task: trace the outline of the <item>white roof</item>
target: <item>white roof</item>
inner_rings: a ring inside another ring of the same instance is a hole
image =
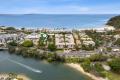
[[[40,35],[38,34],[32,34],[28,35],[24,38],[31,39],[36,39],[40,38]]]

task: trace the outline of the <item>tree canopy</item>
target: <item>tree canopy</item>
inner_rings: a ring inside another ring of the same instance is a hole
[[[117,29],[120,29],[120,15],[118,16],[112,17],[107,23],[107,25],[113,26]]]
[[[50,44],[49,43],[48,48],[50,51],[55,51],[56,49],[56,48],[55,44]]]
[[[120,38],[116,40],[114,44],[120,46]]]
[[[112,60],[113,61],[108,62],[110,67],[111,67],[112,71],[119,73],[120,73],[120,58],[116,58]]]
[[[15,28],[13,27],[7,27],[6,30],[15,30]]]
[[[27,47],[32,47],[33,46],[33,42],[30,40],[25,40],[22,44],[22,46]]]

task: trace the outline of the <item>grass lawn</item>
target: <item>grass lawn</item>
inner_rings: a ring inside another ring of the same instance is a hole
[[[107,72],[107,76],[109,79],[110,80],[120,80],[120,74],[118,74],[111,72]]]

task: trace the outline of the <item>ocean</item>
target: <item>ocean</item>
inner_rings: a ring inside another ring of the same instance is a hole
[[[24,27],[27,28],[61,28],[72,29],[76,29],[80,28],[78,29],[89,28],[101,28],[104,24],[105,26],[106,22],[112,17],[117,15],[115,14],[75,14],[77,15],[73,14],[68,14],[70,15],[64,14],[10,14],[12,15],[8,14],[1,14],[0,17],[0,25],[3,26],[10,26],[20,28]]]

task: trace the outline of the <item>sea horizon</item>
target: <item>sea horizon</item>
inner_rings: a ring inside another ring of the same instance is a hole
[[[58,28],[73,29],[81,29],[96,28],[102,28],[107,22],[111,17],[119,15],[120,14],[37,14],[31,13],[33,14],[0,14],[0,26],[14,27],[19,28],[23,28],[21,27],[33,29],[38,28],[51,28],[49,29]]]

